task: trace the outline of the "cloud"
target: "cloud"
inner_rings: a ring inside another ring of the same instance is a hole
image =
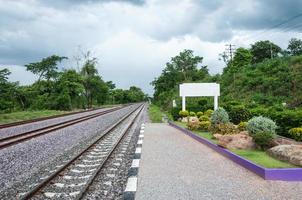
[[[68,56],[71,60],[66,64],[70,66],[74,65],[72,59],[79,45],[86,49],[93,50],[100,60],[100,71],[104,79],[113,80],[121,87],[126,87],[136,83],[150,93],[151,89],[149,84],[161,71],[167,61],[184,48],[191,48],[198,54],[204,57],[204,61],[209,67],[212,73],[222,72],[223,64],[216,58],[224,49],[224,43],[231,42],[240,45],[247,46],[257,39],[268,38],[279,44],[285,45],[290,36],[297,36],[301,33],[300,18],[291,21],[284,26],[259,36],[265,29],[283,21],[299,13],[302,2],[298,0],[283,1],[279,0],[243,0],[239,1],[233,0],[184,0],[180,1],[170,0],[115,0],[55,0],[51,1],[33,0],[22,0],[10,1],[0,0],[0,65],[23,65],[31,62],[35,62],[53,54]],[[16,69],[13,74],[22,72]],[[27,73],[28,79],[33,79]],[[290,32],[277,32],[286,30]]]

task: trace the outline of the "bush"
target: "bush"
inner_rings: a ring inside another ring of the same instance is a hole
[[[218,109],[214,111],[211,117],[211,123],[215,125],[216,124],[224,123],[228,123],[229,121],[229,117],[227,112],[222,108],[218,108]]]
[[[196,116],[196,113],[194,112],[189,112],[189,115],[192,116]]]
[[[210,109],[209,109],[203,113],[205,114],[203,115],[208,115],[206,116],[211,117],[211,115],[212,115],[214,111]]]
[[[175,121],[179,119],[181,117],[180,114],[179,115],[181,109],[177,107],[173,108],[172,108],[170,113],[171,113],[173,120]]]
[[[206,131],[209,131],[209,129],[211,125],[210,121],[201,121],[199,124],[199,129]]]
[[[273,132],[265,131],[261,131],[256,133],[252,136],[256,144],[263,150],[267,149],[271,147],[271,143],[274,136],[275,135],[271,133]]]
[[[257,133],[260,132],[270,132],[271,134],[275,134],[275,131],[277,127],[275,122],[270,119],[265,117],[260,116],[258,117],[254,117],[248,121],[247,129],[250,135],[252,136]]]
[[[187,122],[187,126],[189,130],[197,130],[200,126],[199,127],[199,122],[198,118],[189,118],[189,121]]]
[[[184,111],[179,111],[179,115],[182,117],[186,117],[189,116],[189,112],[186,110]]]
[[[238,125],[238,129],[241,131],[246,131],[247,129],[247,124],[249,123],[245,122],[240,122]]]
[[[292,128],[301,127],[302,125],[302,109],[298,109],[292,110],[286,109],[286,110],[279,112],[278,111],[269,113],[269,117],[273,119],[278,125],[277,133],[280,135],[286,136],[287,137],[291,137],[291,136],[288,131]]]
[[[199,117],[199,120],[202,121],[210,121],[210,119],[207,115],[203,115]]]
[[[245,121],[249,120],[252,116],[250,111],[246,108],[245,107],[240,105],[241,106],[230,106],[226,107],[226,109],[229,115],[230,119],[230,121],[236,124],[240,123],[241,121]]]
[[[289,134],[291,137],[292,138],[296,140],[297,141],[302,141],[302,127],[298,128],[293,128],[289,130]]]
[[[204,113],[200,111],[196,113],[196,114],[199,119],[203,114]]]
[[[228,122],[230,123],[223,123],[212,125],[211,125],[210,129],[213,134],[219,134],[223,135],[232,134],[238,134],[239,132],[239,131],[236,126],[232,123]]]

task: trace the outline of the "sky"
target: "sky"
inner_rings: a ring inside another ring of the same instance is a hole
[[[302,13],[302,0],[296,0],[205,0],[69,0],[0,0],[0,69],[9,68],[12,73],[10,77],[10,81],[19,81],[22,86],[33,83],[37,78],[25,69],[24,65],[33,62],[37,62],[46,57],[55,54],[70,58],[60,66],[66,68],[77,68],[75,58],[83,52],[90,51],[94,57],[98,58],[97,69],[105,81],[111,80],[120,88],[127,88],[133,85],[140,87],[147,93],[152,94],[153,90],[150,84],[161,72],[170,59],[184,49],[192,49],[195,54],[203,57],[203,65],[207,65],[211,74],[221,73],[224,66],[223,62],[219,60],[219,54],[223,52],[226,44],[234,44],[236,48],[241,47],[248,47],[256,41],[269,39],[283,48],[287,47],[289,39],[293,37],[302,38],[302,17],[295,18],[287,22],[292,17]],[[272,28],[282,22],[286,22],[282,25]]]

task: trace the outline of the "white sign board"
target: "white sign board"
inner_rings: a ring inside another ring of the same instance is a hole
[[[215,111],[218,107],[218,96],[220,96],[220,85],[216,83],[182,83],[184,84],[180,84],[180,95],[182,98],[182,110],[185,110],[186,104],[186,97],[192,97],[213,96],[214,98],[214,109]]]
[[[183,83],[185,84],[180,84],[180,96],[191,97],[210,96],[220,96],[220,85],[216,83]]]

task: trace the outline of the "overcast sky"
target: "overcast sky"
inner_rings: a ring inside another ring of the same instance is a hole
[[[302,12],[302,0],[178,0],[121,0],[117,1],[111,0],[0,0],[0,68],[8,67],[13,72],[9,80],[18,81],[22,84],[29,84],[35,81],[36,77],[26,71],[23,65],[32,62],[36,62],[45,57],[55,54],[70,57],[69,61],[62,64],[67,68],[75,67],[73,56],[78,54],[80,46],[83,51],[91,50],[94,56],[99,57],[98,71],[106,81],[112,80],[119,88],[127,88],[132,85],[140,86],[147,93],[152,94],[152,88],[149,83],[160,74],[166,63],[183,49],[193,49],[195,54],[204,57],[204,63],[209,69],[212,74],[221,72],[225,64],[218,60],[218,54],[225,50],[225,44],[230,43],[240,46],[247,47],[256,40],[269,39],[276,43],[283,48],[287,47],[288,40],[292,37],[302,38],[301,33],[301,18],[297,18],[274,29],[268,29]]]

